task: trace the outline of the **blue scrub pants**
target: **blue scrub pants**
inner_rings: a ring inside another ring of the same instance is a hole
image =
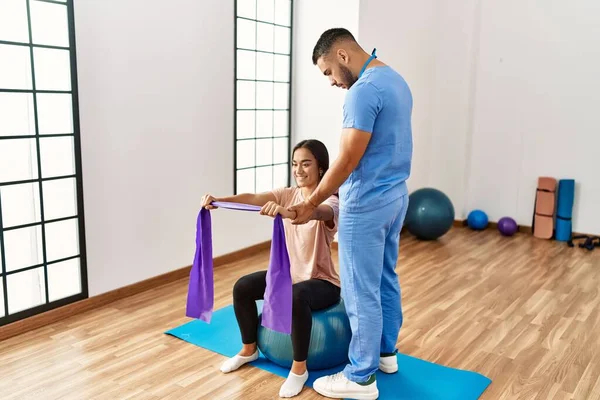
[[[401,296],[400,287],[395,269],[398,257],[400,233],[407,210],[409,199],[406,195],[383,207],[366,212],[354,213],[340,210],[339,219],[339,251],[340,273],[342,293],[352,332],[349,354],[350,364],[342,371],[348,379],[355,382],[365,382],[379,367],[380,353],[394,353],[397,340],[402,322]]]

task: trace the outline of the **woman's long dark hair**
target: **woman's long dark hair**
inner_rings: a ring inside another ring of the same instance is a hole
[[[326,147],[321,141],[314,139],[307,139],[299,142],[294,148],[292,154],[293,155],[295,151],[301,148],[305,148],[311,151],[317,162],[319,170],[322,170],[322,174],[319,177],[319,182],[325,174],[329,168],[329,156],[328,151]]]

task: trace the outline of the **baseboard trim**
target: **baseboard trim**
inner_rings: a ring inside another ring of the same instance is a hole
[[[518,232],[530,234],[534,233],[533,232],[532,228],[529,226],[518,225]],[[464,220],[458,219],[453,221],[453,227],[467,227],[467,221],[466,219]],[[497,225],[498,226],[497,222],[489,222],[488,227],[485,229],[497,229]],[[403,227],[401,232],[405,232],[406,228],[404,227]]]
[[[518,225],[518,232],[533,235],[533,229],[531,226],[523,225]],[[453,227],[467,227],[467,219],[463,220],[454,220]],[[497,229],[499,223],[495,222],[489,222],[487,229]],[[573,231],[572,236],[583,236],[581,235],[590,236],[597,236],[599,235],[574,232]],[[334,241],[331,246],[333,250],[338,250],[338,242]],[[407,230],[404,226],[402,229],[403,234]]]
[[[523,233],[529,234],[533,234],[533,227],[526,225],[518,225],[518,232]],[[454,220],[454,226],[459,227],[467,227],[467,220]],[[487,229],[497,229],[499,223],[495,222],[489,222]],[[571,236],[578,236],[582,235],[591,236],[596,236],[598,235],[577,232],[573,232]]]
[[[108,304],[157,287],[183,279],[188,277],[192,266],[188,266],[161,275],[92,297],[21,320],[0,327],[0,342],[6,339],[28,332],[73,316]],[[216,267],[236,261],[242,258],[252,256],[270,248],[271,242],[267,241],[262,243],[214,258],[213,265]]]
[[[518,225],[518,232],[522,233],[531,234],[533,233],[533,230],[531,226],[523,225]],[[455,220],[454,225],[454,226],[465,227],[467,226],[467,221],[466,219],[464,220]],[[498,226],[498,222],[494,222],[490,221],[487,228],[485,229],[497,229]]]

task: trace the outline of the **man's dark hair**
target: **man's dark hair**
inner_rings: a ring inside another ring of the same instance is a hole
[[[314,65],[316,65],[319,58],[323,56],[329,52],[335,43],[341,40],[351,40],[356,42],[355,38],[347,29],[341,28],[333,28],[324,32],[319,39],[316,44],[313,51],[312,60]]]

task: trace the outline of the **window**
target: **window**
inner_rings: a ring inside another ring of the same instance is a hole
[[[290,181],[289,175],[291,87],[292,0],[236,0],[235,71],[235,193],[251,193],[268,191],[277,187],[288,186]]]
[[[82,201],[81,169],[73,13],[72,0],[1,0],[0,6],[0,326],[87,297],[87,282]]]

